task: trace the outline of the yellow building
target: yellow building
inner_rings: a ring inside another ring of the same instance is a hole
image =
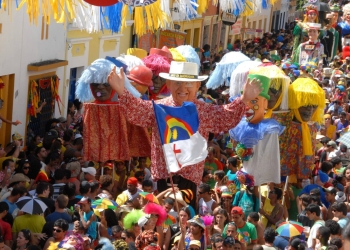
[[[69,64],[65,68],[64,86],[63,89],[62,102],[67,106],[68,101],[73,101],[75,98],[75,83],[85,68],[98,58],[104,58],[107,56],[117,57],[121,54],[126,54],[127,49],[131,47],[132,39],[132,27],[133,21],[127,21],[127,26],[122,33],[113,33],[109,31],[100,31],[96,33],[89,33],[85,31],[80,31],[80,30],[69,25],[67,34],[66,55],[65,57]],[[66,114],[67,110],[64,110],[64,117]]]

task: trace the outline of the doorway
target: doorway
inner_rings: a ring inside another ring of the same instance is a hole
[[[13,100],[14,92],[14,87],[15,75],[13,74],[9,74],[11,75],[6,75],[0,76],[0,98],[3,102],[3,106],[0,110],[1,115],[8,120],[12,121]],[[7,145],[7,144],[11,142],[11,131],[12,125],[10,124],[5,123],[0,120],[0,143],[3,147]],[[23,119],[22,123],[26,122]]]
[[[68,101],[73,103],[76,98],[75,97],[76,83],[79,78],[81,75],[84,69],[83,65],[82,67],[71,68],[70,70],[69,85],[69,90]]]

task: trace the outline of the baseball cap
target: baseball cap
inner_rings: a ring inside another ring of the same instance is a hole
[[[189,245],[191,246],[192,245],[196,246],[201,247],[201,244],[199,240],[191,240]]]
[[[231,214],[236,214],[243,215],[243,211],[241,207],[236,206],[231,209]]]
[[[93,167],[88,167],[86,168],[82,168],[82,170],[84,173],[88,173],[94,176],[96,175],[96,169]]]
[[[138,182],[136,178],[135,177],[131,177],[127,180],[127,184],[133,185],[137,186]]]
[[[87,197],[83,197],[78,203],[79,204],[86,204],[91,203],[91,199]]]
[[[233,144],[230,142],[228,142],[226,146],[226,148],[231,149],[233,149]]]
[[[106,163],[105,163],[103,167],[106,168],[113,169],[113,163],[109,162],[108,162]]]
[[[331,146],[336,149],[337,147],[336,143],[335,142],[331,140],[331,142],[330,140],[327,144],[327,146]]]

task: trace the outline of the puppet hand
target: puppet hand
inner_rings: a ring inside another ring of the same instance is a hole
[[[120,68],[120,72],[118,75],[116,72],[116,67],[114,67],[112,71],[110,73],[108,77],[108,82],[112,88],[113,89],[116,91],[119,96],[121,96],[122,95],[124,91],[124,87],[125,77],[124,71],[122,67]]]
[[[251,81],[248,77],[246,84],[244,85],[243,92],[241,99],[244,103],[248,103],[251,100],[257,97],[261,92],[263,89],[259,79],[253,79]]]

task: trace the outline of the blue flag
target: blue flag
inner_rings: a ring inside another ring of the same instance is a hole
[[[165,157],[168,171],[174,173],[178,172],[181,168],[198,163],[206,159],[207,153],[207,140],[198,132],[199,124],[199,120],[196,106],[190,102],[186,102],[180,107],[171,107],[159,104],[153,102],[154,110]]]

